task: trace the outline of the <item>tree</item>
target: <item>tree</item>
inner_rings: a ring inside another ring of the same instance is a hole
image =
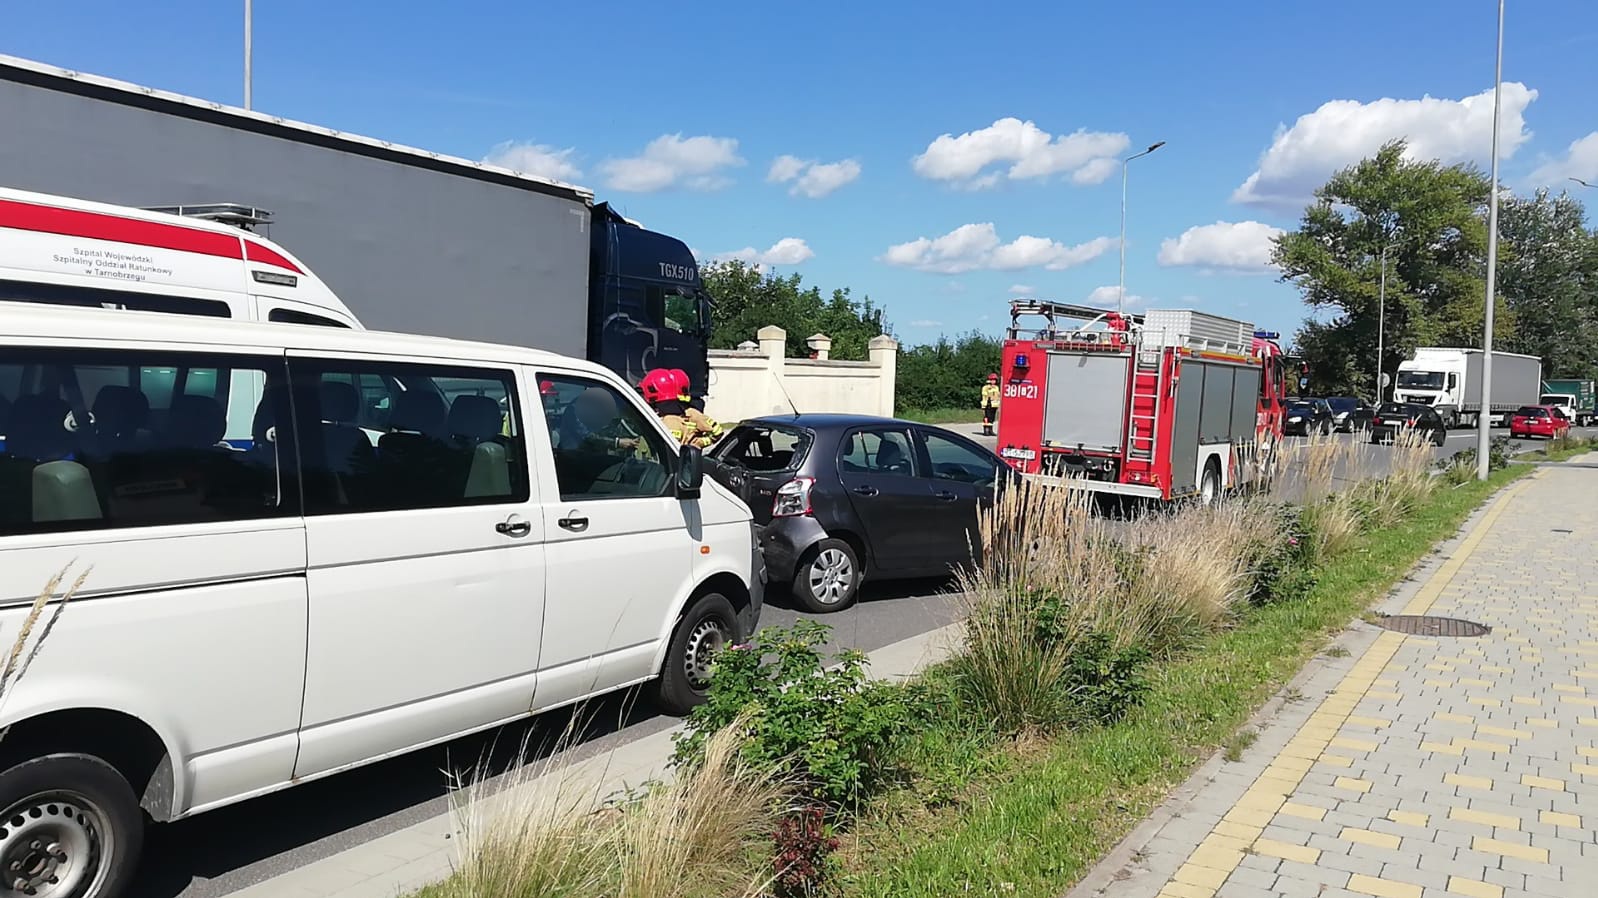
[[[1511,339],[1498,341],[1504,350],[1542,357],[1544,377],[1593,377],[1598,374],[1598,232],[1587,230],[1583,205],[1565,193],[1554,198],[1545,188],[1529,198],[1508,198],[1500,208],[1500,253],[1498,263],[1498,289],[1515,313],[1516,331]]]
[[[848,288],[835,289],[827,300],[816,286],[804,287],[799,273],[781,276],[738,261],[702,265],[701,275],[714,303],[711,348],[729,349],[754,338],[759,329],[773,324],[787,331],[787,357],[804,357],[810,352],[804,340],[817,332],[832,338],[830,357],[845,360],[867,360],[869,340],[889,331],[884,311],[875,307],[868,296],[854,301]]]
[[[898,361],[896,385],[896,402],[903,409],[926,410],[952,408],[973,409],[978,407],[981,387],[988,373],[998,372],[1001,359],[1001,340],[973,330],[951,342],[947,337],[940,337],[937,342],[901,350]]]
[[[1390,373],[1418,345],[1455,346],[1480,345],[1484,309],[1486,229],[1484,212],[1490,190],[1487,179],[1472,166],[1406,159],[1403,140],[1385,144],[1377,154],[1337,173],[1316,192],[1297,229],[1279,236],[1272,254],[1283,280],[1297,285],[1307,305],[1323,314],[1300,330],[1296,341],[1310,367],[1311,390],[1376,395],[1377,343],[1382,314],[1378,302],[1384,254],[1386,259],[1385,341],[1379,370]],[[1495,327],[1501,341],[1513,336],[1514,317],[1501,305]]]

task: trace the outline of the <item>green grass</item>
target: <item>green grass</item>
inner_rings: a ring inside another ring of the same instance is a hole
[[[1517,456],[1517,460],[1540,462],[1547,461],[1564,461],[1576,456],[1595,450],[1595,445],[1580,437],[1561,445],[1560,441],[1553,441],[1542,448],[1523,453]]]
[[[940,803],[917,803],[914,783],[861,820],[849,847],[846,895],[876,898],[941,898],[948,895],[1058,896],[1085,874],[1100,857],[1161,802],[1206,757],[1227,741],[1260,704],[1284,685],[1333,633],[1383,594],[1499,487],[1531,471],[1518,464],[1483,481],[1435,491],[1403,523],[1357,537],[1348,551],[1326,564],[1313,590],[1302,600],[1250,610],[1234,629],[1201,641],[1192,651],[1151,671],[1152,690],[1144,704],[1115,726],[1066,734],[1046,744],[1008,746],[990,742],[986,751],[1011,760],[976,762],[970,745],[962,745],[960,766],[979,775],[956,799],[944,794]],[[943,778],[942,761],[922,758]]]
[[[931,424],[972,423],[979,423],[982,419],[982,410],[975,408],[936,408],[934,409],[902,409],[897,412],[897,417],[906,420]]]
[[[1226,742],[1223,757],[1229,763],[1236,763],[1241,761],[1243,753],[1257,741],[1258,733],[1251,729],[1243,729],[1238,731]]]

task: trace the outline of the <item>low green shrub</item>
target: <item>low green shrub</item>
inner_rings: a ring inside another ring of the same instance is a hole
[[[1118,721],[1141,702],[1151,689],[1143,671],[1151,659],[1150,653],[1141,646],[1118,646],[1109,634],[1093,633],[1078,642],[1070,653],[1065,673],[1066,692],[1071,697],[1071,721],[1078,725],[1108,725]]]
[[[1316,582],[1316,565],[1322,540],[1323,516],[1312,509],[1284,504],[1275,509],[1277,529],[1252,547],[1250,570],[1251,576],[1249,600],[1252,605],[1259,606],[1302,598]],[[1324,500],[1316,505],[1335,511],[1332,500]]]
[[[730,647],[719,654],[712,671],[708,701],[689,714],[686,732],[677,739],[672,765],[691,769],[701,762],[706,738],[747,713],[747,738],[742,749],[744,759],[793,780],[804,796],[838,813],[852,809],[893,776],[893,752],[906,733],[912,717],[911,693],[901,686],[868,679],[863,652],[842,650],[830,663],[821,652],[831,628],[811,621],[798,621],[791,627],[763,629],[751,644]]]
[[[1477,451],[1474,446],[1455,453],[1448,458],[1438,462],[1438,466],[1444,479],[1451,485],[1456,486],[1475,479],[1477,475]],[[1489,443],[1489,472],[1505,469],[1512,459],[1513,450],[1508,436],[1492,436]]]

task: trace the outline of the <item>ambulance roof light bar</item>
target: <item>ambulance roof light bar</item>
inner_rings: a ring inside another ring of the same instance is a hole
[[[257,226],[270,224],[273,216],[270,211],[243,204],[226,203],[142,207],[147,211],[190,217],[230,224],[252,232]]]

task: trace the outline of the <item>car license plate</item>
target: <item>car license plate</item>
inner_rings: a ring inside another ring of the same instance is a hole
[[[1036,451],[1032,449],[1020,448],[1006,447],[1001,450],[1001,457],[1026,460],[1034,460],[1036,457]]]

